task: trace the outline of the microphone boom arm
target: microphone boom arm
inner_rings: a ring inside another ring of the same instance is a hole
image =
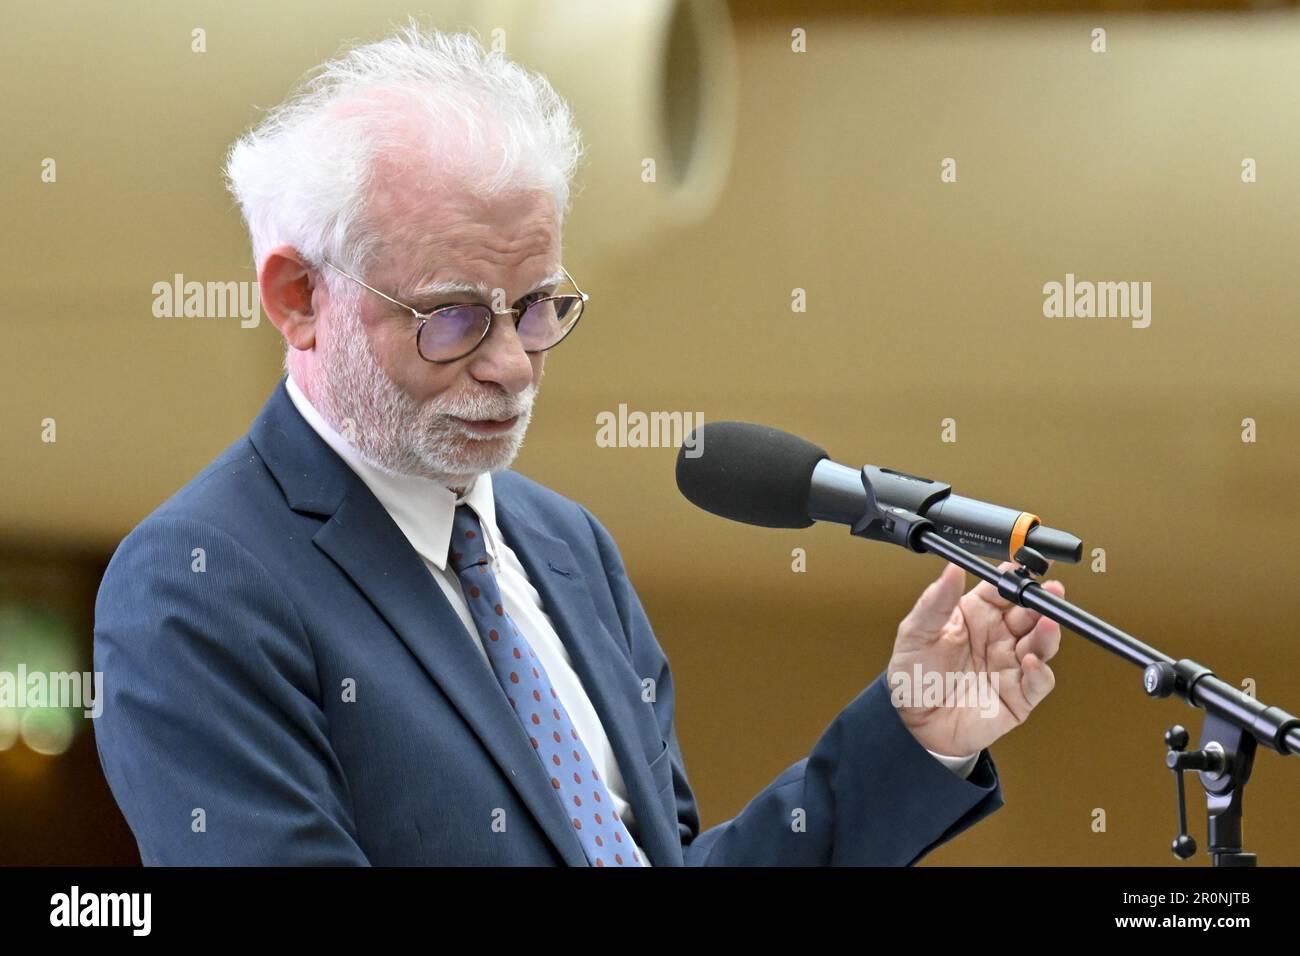
[[[1002,571],[937,533],[931,520],[903,509],[880,504],[872,484],[873,467],[867,465],[860,474],[867,499],[862,516],[850,527],[852,535],[895,544],[917,553],[931,552],[994,585],[1002,596],[1016,605],[1032,609],[1127,661],[1143,668],[1144,691],[1154,699],[1175,695],[1207,713],[1198,751],[1184,755],[1187,732],[1175,724],[1164,736],[1171,747],[1165,763],[1179,774],[1180,819],[1182,807],[1182,769],[1197,769],[1207,797],[1210,852],[1215,866],[1254,866],[1256,856],[1241,850],[1242,795],[1251,771],[1257,743],[1284,755],[1300,755],[1300,719],[1276,706],[1268,706],[1215,676],[1209,668],[1187,659],[1177,660],[1043,588],[1031,575],[1046,571],[1047,561],[1026,545],[1013,556],[1019,567]],[[1175,855],[1185,859],[1195,851],[1195,842],[1182,831],[1173,843]]]

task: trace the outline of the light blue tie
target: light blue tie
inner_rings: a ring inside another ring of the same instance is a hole
[[[537,655],[504,609],[499,587],[488,558],[479,519],[467,504],[455,509],[450,554],[451,565],[459,577],[470,610],[493,670],[547,773],[554,793],[563,805],[592,866],[640,866],[644,865],[601,777]]]

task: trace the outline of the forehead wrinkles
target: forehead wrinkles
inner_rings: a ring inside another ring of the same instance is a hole
[[[403,196],[392,180],[374,198],[373,210],[381,215],[371,224],[383,238],[380,259],[388,281],[407,291],[435,280],[482,281],[495,286],[514,277],[500,274],[503,270],[529,269],[523,279],[531,281],[533,268],[552,269],[559,258],[559,224],[554,211],[554,199],[549,194],[532,191],[483,201],[464,188],[445,182],[431,188],[409,191]],[[540,257],[548,261],[539,266],[533,262]]]
[[[440,225],[431,230],[429,236],[432,245],[439,247],[444,254],[454,255],[458,251],[488,259],[502,259],[523,252],[545,248],[557,238],[553,217],[540,210],[531,209],[518,216],[467,215],[459,210],[448,209],[440,219]]]
[[[403,289],[410,295],[439,281],[479,283],[492,290],[503,278],[508,283],[517,278],[522,291],[528,291],[537,277],[532,274],[537,269],[558,273],[558,248],[552,230],[541,224],[537,224],[516,235],[506,236],[482,224],[472,224],[469,233],[444,233],[408,259],[409,269],[402,277]],[[512,270],[519,270],[519,276],[501,275]]]

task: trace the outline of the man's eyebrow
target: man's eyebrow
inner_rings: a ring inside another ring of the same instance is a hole
[[[484,283],[474,283],[452,280],[445,280],[416,286],[409,294],[412,299],[423,301],[448,295],[472,295],[484,300],[491,297],[494,288]],[[566,281],[566,275],[563,270],[559,270],[535,284],[528,294]]]

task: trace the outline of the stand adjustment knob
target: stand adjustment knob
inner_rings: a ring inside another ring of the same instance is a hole
[[[1143,689],[1150,696],[1154,698],[1166,698],[1172,694],[1176,686],[1177,675],[1173,666],[1165,662],[1154,662],[1146,667],[1143,672]],[[1183,747],[1187,746],[1184,740]]]
[[[1187,860],[1195,854],[1197,849],[1196,841],[1187,832],[1183,769],[1203,753],[1198,751],[1191,754],[1183,753],[1191,739],[1185,727],[1175,724],[1164,733],[1164,740],[1169,749],[1166,758],[1166,765],[1176,774],[1176,785],[1179,831],[1171,846],[1173,854],[1181,860]],[[1153,664],[1145,670],[1148,674],[1154,669],[1162,666],[1168,669],[1172,676],[1172,668],[1168,665]]]

